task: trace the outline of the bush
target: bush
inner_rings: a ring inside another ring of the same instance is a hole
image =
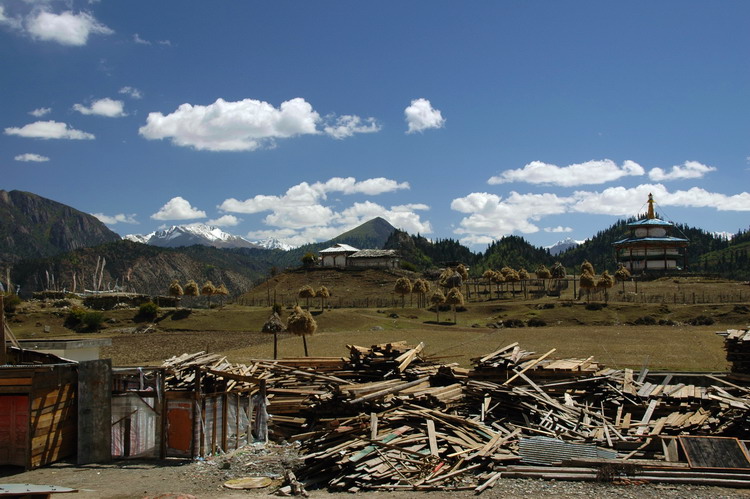
[[[101,326],[104,321],[104,316],[101,312],[95,311],[88,311],[81,307],[73,307],[68,313],[65,318],[64,325],[65,327],[79,331],[95,331],[101,328]]]
[[[278,303],[274,303],[272,307],[272,313],[274,313],[280,316],[281,316],[282,310],[282,305]]]
[[[154,321],[157,317],[159,313],[159,306],[150,301],[141,304],[138,312],[136,316],[136,320],[147,321]]]
[[[63,308],[72,306],[72,302],[66,299],[62,299],[62,300],[53,301],[52,306],[56,308]]]
[[[21,303],[21,299],[15,294],[7,293],[3,295],[4,300],[3,305],[4,303],[4,310],[6,314],[11,314],[15,313],[16,309]]]
[[[540,303],[542,304],[537,304],[535,308],[539,310],[552,309],[556,308],[554,303]]]
[[[74,329],[81,325],[86,312],[85,308],[75,306],[70,309],[65,318],[64,326],[68,328]]]
[[[82,319],[82,322],[80,326],[81,330],[90,331],[96,331],[100,329],[104,320],[104,314],[100,312],[96,311],[86,311]]]
[[[714,324],[715,320],[711,317],[703,315],[702,314],[687,321],[690,325],[696,326],[703,325],[710,325]]]
[[[585,306],[586,310],[597,311],[598,311],[607,306],[606,304],[600,303],[587,303]]]
[[[668,319],[661,319],[658,321],[658,325],[663,326],[674,326],[679,325],[674,320]]]
[[[503,326],[507,328],[516,328],[525,327],[525,325],[523,321],[519,319],[507,319],[503,321],[502,322]]]
[[[546,321],[542,319],[538,318],[532,318],[527,321],[527,325],[530,327],[542,327],[547,325]]]
[[[636,319],[635,318],[634,324],[637,325],[656,325],[657,323],[656,319],[654,317],[650,316],[644,316]]]

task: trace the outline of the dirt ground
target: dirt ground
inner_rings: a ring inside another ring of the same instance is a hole
[[[52,485],[77,489],[77,493],[58,497],[123,499],[128,498],[166,499],[264,497],[276,494],[282,482],[284,470],[298,465],[295,448],[289,445],[255,444],[226,455],[205,460],[121,461],[105,464],[78,466],[71,462],[63,462],[28,472],[20,472],[18,468],[0,468],[0,483],[24,483]],[[491,498],[534,498],[538,497],[619,499],[624,498],[750,498],[750,490],[697,486],[641,484],[633,482],[620,484],[507,479],[498,481],[494,487],[485,491],[481,496]],[[474,497],[473,484],[465,484],[465,490],[396,491],[358,492],[357,495],[375,499],[418,497],[429,499],[461,499]],[[269,477],[272,483],[264,488],[249,490],[231,490],[223,486],[226,481],[249,476]],[[323,490],[312,490],[309,497],[316,498],[345,497],[345,493],[333,493]]]

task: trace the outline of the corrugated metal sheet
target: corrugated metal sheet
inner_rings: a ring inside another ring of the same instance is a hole
[[[537,437],[522,438],[519,443],[519,453],[524,463],[546,465],[550,465],[559,464],[562,460],[577,458],[607,458],[612,459],[616,458],[617,453],[613,451],[599,448],[594,443],[571,443],[556,439],[547,437]]]

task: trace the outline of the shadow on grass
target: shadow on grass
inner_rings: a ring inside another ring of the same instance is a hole
[[[450,321],[435,321],[430,320],[426,321],[423,321],[424,324],[435,325],[448,326],[452,326],[456,325],[454,322]]]

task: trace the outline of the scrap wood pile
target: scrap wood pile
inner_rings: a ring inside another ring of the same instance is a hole
[[[688,435],[714,440],[724,435],[740,449],[739,439],[750,436],[750,389],[717,376],[680,377],[643,371],[609,369],[590,358],[574,359],[552,359],[554,350],[541,354],[524,350],[514,343],[475,360],[470,372],[454,365],[440,366],[423,357],[424,346],[393,343],[364,347],[349,345],[350,359],[310,359],[260,360],[244,365],[230,365],[221,357],[172,360],[172,373],[186,373],[185,384],[199,361],[207,362],[206,372],[240,372],[266,382],[272,437],[301,442],[306,466],[297,475],[306,486],[328,487],[336,490],[461,488],[474,487],[480,492],[502,477],[523,476],[522,468],[537,464],[562,466],[578,458],[575,465],[586,470],[573,476],[595,476],[611,474],[612,464],[637,463],[644,469],[682,465],[690,457],[681,439]],[[559,469],[546,475],[563,479]],[[615,465],[615,476],[627,474]],[[712,467],[727,468],[722,461]]]

